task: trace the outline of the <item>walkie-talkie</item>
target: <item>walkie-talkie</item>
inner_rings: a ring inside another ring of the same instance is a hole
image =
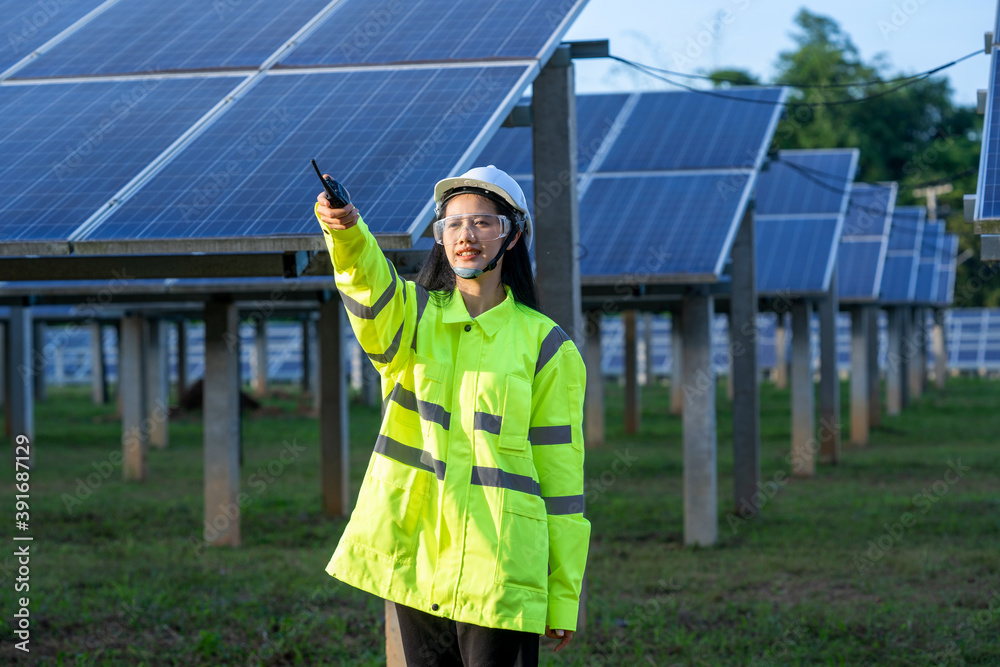
[[[327,176],[325,177],[317,165],[314,158],[311,162],[325,189],[329,201],[334,208],[346,208],[350,203],[350,196],[347,190],[337,181],[331,177]]]

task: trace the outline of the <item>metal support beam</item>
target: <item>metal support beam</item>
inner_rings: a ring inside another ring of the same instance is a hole
[[[169,354],[166,322],[160,319],[151,319],[148,323],[148,344],[146,354],[147,390],[148,441],[151,446],[159,448],[167,447],[169,439],[168,433],[169,405]]]
[[[684,355],[682,309],[680,306],[671,310],[671,332],[670,336],[671,346],[671,394],[669,411],[671,415],[682,415],[685,399],[682,389],[683,385],[683,361]]]
[[[108,394],[106,364],[103,346],[103,329],[100,322],[94,321],[88,325],[91,338],[90,346],[91,352],[91,370],[92,402],[97,405],[105,405],[108,401]]]
[[[761,508],[754,498],[759,498],[760,470],[760,407],[758,373],[758,335],[757,324],[758,302],[755,260],[755,237],[753,207],[749,206],[745,213],[732,247],[732,295],[730,303],[730,368],[729,385],[731,392],[733,416],[734,492],[734,511],[746,518],[757,513]]]
[[[643,371],[641,384],[648,386],[652,386],[654,382],[654,364],[653,341],[653,330],[654,320],[653,313],[647,312],[643,314],[643,335],[642,339],[643,359]]]
[[[905,307],[901,309],[902,320],[900,354],[900,372],[901,406],[904,410],[909,407],[911,400],[910,391],[909,376],[913,355],[913,316],[912,307]]]
[[[636,310],[629,310],[622,313],[624,328],[624,378],[625,382],[624,401],[624,429],[627,434],[637,433],[640,428],[641,418],[641,396],[638,384],[637,345],[636,324]]]
[[[6,422],[9,426],[9,434],[13,439],[20,435],[26,435],[32,443],[35,439],[34,406],[34,340],[32,324],[33,318],[31,308],[12,305],[6,329],[7,357],[5,365],[7,418]],[[35,447],[30,448],[33,463]]]
[[[946,315],[944,309],[934,309],[933,342],[934,366],[935,385],[938,391],[944,391],[946,387],[946,381],[948,370],[948,356],[946,334]]]
[[[147,336],[147,324],[143,316],[129,315],[121,318],[120,327],[118,370],[118,392],[120,399],[122,420],[123,476],[125,480],[141,481],[147,477],[147,458],[148,430],[143,427],[147,416],[146,407],[147,373],[144,355],[145,340]]]
[[[912,400],[918,399],[923,395],[926,371],[926,350],[927,338],[926,333],[925,310],[919,307],[914,307],[911,312],[912,316],[911,323],[911,333],[907,347],[909,382],[909,394]]]
[[[683,389],[684,397],[683,422],[684,490],[684,541],[686,545],[710,546],[716,543],[718,535],[717,464],[717,433],[715,391],[715,380],[712,364],[712,324],[714,315],[713,298],[707,294],[693,293],[683,297]]]
[[[791,429],[792,435],[791,450],[793,474],[799,477],[811,477],[815,475],[816,455],[815,401],[810,337],[812,306],[809,300],[796,300],[792,306],[792,357],[791,372],[792,418]]]
[[[256,320],[255,327],[255,347],[254,345],[255,372],[253,380],[254,391],[257,396],[263,396],[267,394],[268,390],[268,363],[267,340],[267,321],[262,318]]]
[[[188,323],[186,319],[182,318],[177,323],[177,393],[179,398],[187,387],[188,366],[187,357],[187,339]]]
[[[34,372],[34,402],[42,402],[46,401],[46,368],[50,360],[50,355],[46,345],[46,326],[44,322],[33,321],[33,335],[34,363],[32,367]],[[54,353],[60,352],[52,348]]]
[[[346,315],[339,299],[331,299],[321,303],[319,324],[320,398],[319,416],[320,422],[321,485],[324,514],[329,517],[349,516],[350,512],[349,483],[348,394],[346,375],[345,355],[342,347]]]
[[[230,300],[214,299],[205,302],[205,369],[203,398],[204,468],[204,487],[205,501],[204,540],[211,546],[237,546],[241,545],[240,453],[239,319],[236,305]]]
[[[577,185],[577,123],[574,67],[569,60],[563,66],[555,56],[534,81],[531,106],[533,119],[534,223],[538,290],[540,303],[545,312],[582,348],[583,336],[578,252],[579,228]]]
[[[302,371],[301,378],[301,391],[303,395],[310,395],[312,390],[313,360],[310,319],[308,317],[301,322],[301,353],[302,357],[301,366]]]
[[[879,363],[880,341],[880,330],[879,326],[880,312],[876,306],[864,306],[868,313],[867,319],[868,327],[867,341],[869,346],[867,355],[869,387],[869,422],[870,428],[877,428],[881,426],[882,408],[882,383]]]
[[[868,355],[869,347],[867,337],[869,333],[868,320],[870,308],[856,307],[851,310],[851,372],[850,376],[851,390],[851,441],[855,446],[867,447],[869,443],[870,427],[869,419],[870,415],[870,391]]]
[[[585,394],[585,447],[602,447],[605,442],[604,380],[601,365],[602,360],[601,349],[601,328],[602,310],[591,310],[586,313],[584,356],[587,375]]]
[[[886,409],[888,415],[899,415],[903,408],[903,392],[905,384],[905,380],[902,350],[903,346],[904,324],[903,326],[904,312],[902,307],[888,308],[888,346],[886,366]]]
[[[778,312],[775,333],[775,364],[772,377],[775,387],[779,389],[785,389],[788,385],[788,365],[787,352],[788,348],[787,331],[784,312]]]
[[[835,268],[831,279],[830,290],[827,296],[818,306],[820,322],[820,362],[821,366],[820,385],[820,402],[818,435],[819,441],[819,461],[825,463],[838,463],[840,459],[841,441],[840,396],[840,383],[837,365],[837,314],[839,310],[839,302],[837,290],[837,277]]]

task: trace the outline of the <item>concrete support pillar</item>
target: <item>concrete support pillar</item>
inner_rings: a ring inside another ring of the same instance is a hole
[[[6,382],[5,407],[7,411],[5,423],[9,425],[8,435],[15,439],[21,435],[27,436],[32,443],[35,439],[34,400],[35,360],[32,310],[28,307],[16,305],[11,307],[6,333],[7,358],[4,365]],[[35,447],[30,447],[31,460],[33,464]]]
[[[919,399],[923,393],[926,374],[926,346],[927,342],[925,310],[919,307],[912,308],[911,331],[906,351],[907,351],[909,378],[909,394],[912,399]]]
[[[684,356],[682,308],[678,307],[671,311],[671,398],[669,411],[671,415],[682,415],[685,400],[682,389],[683,385],[683,360]]]
[[[817,446],[815,436],[815,401],[810,337],[812,306],[808,300],[796,300],[792,306],[792,353],[791,376],[792,410],[792,437],[791,450],[793,474],[800,477],[811,477],[815,475],[816,454]]]
[[[684,487],[684,541],[686,545],[710,546],[716,543],[718,535],[717,478],[717,441],[715,385],[712,363],[712,325],[714,314],[712,297],[704,292],[693,292],[683,296],[683,391],[684,395],[683,422]]]
[[[348,402],[345,355],[343,349],[345,315],[340,299],[329,299],[320,304],[319,337],[320,401],[319,414],[320,424],[321,482],[323,510],[327,517],[341,517],[350,515],[349,480]]]
[[[34,402],[44,402],[47,396],[46,387],[46,369],[51,357],[53,357],[46,348],[46,324],[41,321],[33,321],[33,336],[34,362],[32,367],[34,371]]]
[[[310,395],[312,390],[313,360],[314,355],[311,349],[311,336],[310,317],[301,321],[301,383],[300,387],[303,395]]]
[[[946,317],[945,310],[941,309],[934,309],[933,339],[934,367],[935,385],[938,391],[944,391],[946,387],[946,381],[948,370],[948,356],[946,336]]]
[[[641,396],[638,381],[636,310],[623,311],[622,315],[624,327],[624,377],[625,381],[624,402],[624,424],[625,434],[636,434],[641,427]]]
[[[837,365],[837,314],[839,310],[839,302],[837,290],[836,269],[833,274],[829,293],[818,306],[820,321],[820,355],[821,363],[819,424],[818,434],[820,451],[819,460],[824,463],[838,463],[840,459],[841,439],[840,396],[840,383]]]
[[[148,440],[150,446],[164,448],[168,446],[169,376],[169,360],[168,337],[165,320],[154,319],[149,321],[148,347],[146,353],[147,385],[147,413],[149,417]]]
[[[732,250],[732,289],[729,324],[731,366],[729,381],[733,408],[734,496],[734,511],[745,517],[757,514],[762,507],[754,500],[760,484],[760,404],[759,400],[757,326],[758,302],[755,260],[755,237],[753,207],[748,207],[736,236]]]
[[[148,334],[145,318],[137,315],[127,315],[121,319],[120,326],[118,369],[118,392],[120,400],[122,418],[123,474],[125,480],[141,481],[147,477],[147,456],[148,432],[143,425],[147,415],[147,372],[144,351]]]
[[[909,375],[913,362],[914,349],[913,342],[913,307],[904,307],[901,312],[902,322],[902,333],[900,351],[900,362],[902,410],[908,408],[911,401]]]
[[[904,402],[903,395],[905,380],[903,358],[904,310],[900,307],[888,308],[888,348],[886,370],[886,407],[888,415],[899,415],[902,411]]]
[[[186,319],[182,319],[177,322],[177,393],[179,398],[187,387],[188,383],[187,339],[188,323]]]
[[[239,546],[241,542],[240,467],[240,446],[239,319],[236,305],[230,300],[208,300],[204,307],[205,330],[205,368],[203,402],[205,524],[204,529],[204,540],[211,546]]]
[[[545,249],[536,255],[537,281],[540,302],[546,313],[582,348],[583,334],[578,254],[579,228],[577,185],[577,123],[574,67],[570,59],[568,46],[559,47],[534,82],[531,101],[533,121],[534,219],[535,248]]]
[[[654,382],[653,328],[654,318],[652,313],[647,312],[643,314],[643,331],[642,344],[643,353],[642,362],[643,371],[642,384],[650,387]]]
[[[91,352],[91,372],[92,402],[96,405],[102,405],[108,403],[108,391],[106,375],[106,366],[103,345],[103,330],[100,322],[94,321],[88,325],[91,338],[90,348]]]
[[[867,312],[868,332],[867,340],[869,345],[867,358],[868,362],[869,396],[869,422],[870,428],[877,428],[881,426],[882,408],[883,403],[881,387],[882,383],[879,363],[880,351],[880,328],[879,321],[880,312],[878,308],[873,306],[864,306]]]
[[[255,374],[253,380],[254,393],[258,396],[263,396],[267,394],[268,390],[268,363],[267,340],[267,321],[264,319],[258,319],[255,325]]]
[[[870,391],[868,355],[869,347],[867,337],[869,333],[868,320],[870,308],[857,307],[851,310],[851,372],[850,376],[851,388],[851,441],[855,446],[864,447],[869,445],[870,421]]]
[[[584,422],[586,447],[599,447],[605,444],[604,382],[601,367],[601,324],[602,314],[601,310],[591,310],[586,313],[584,356],[587,375]]]
[[[784,313],[780,311],[777,315],[775,334],[775,366],[773,370],[773,381],[776,388],[781,389],[787,388],[788,384],[788,364],[787,351],[788,347],[787,332]]]

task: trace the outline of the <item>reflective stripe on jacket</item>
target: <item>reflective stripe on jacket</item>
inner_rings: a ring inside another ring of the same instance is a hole
[[[437,305],[424,288],[399,278],[361,219],[355,227],[332,233],[321,223],[334,268],[336,281],[357,339],[381,375],[385,414],[352,516],[326,570],[332,576],[375,595],[440,616],[483,626],[543,633],[547,623],[553,629],[575,630],[591,525],[583,516],[583,447],[582,422],[585,370],[578,348],[550,318],[515,302],[508,287],[506,300],[473,320],[456,290],[448,304]]]

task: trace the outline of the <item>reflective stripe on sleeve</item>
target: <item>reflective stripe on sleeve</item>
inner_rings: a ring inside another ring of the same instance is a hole
[[[369,357],[373,362],[378,363],[387,364],[391,362],[399,348],[404,325],[401,323],[392,342],[384,354],[377,354],[367,353]]]
[[[373,320],[393,298],[397,285],[398,279],[394,268],[389,261],[390,272],[392,276],[392,280],[390,284],[375,302],[370,306],[365,306],[353,298],[342,292],[340,294],[346,309],[353,315],[361,319]]]
[[[409,410],[417,412],[422,419],[436,423],[448,431],[450,424],[450,414],[443,406],[430,402],[417,399],[415,393],[405,388],[400,384],[396,383],[388,399]]]
[[[497,468],[478,466],[473,466],[471,483],[486,486],[510,489],[534,495],[541,496],[540,484],[531,477],[507,472]]]
[[[572,443],[572,429],[570,425],[557,425],[551,426],[533,427],[529,429],[529,440],[532,445],[545,445],[568,444]]]
[[[428,452],[399,442],[383,434],[378,434],[374,451],[383,455],[399,463],[434,473],[439,480],[443,480],[445,476],[446,463],[436,459]]]
[[[546,510],[549,515],[561,515],[581,513],[583,510],[584,497],[581,493],[580,495],[543,497],[546,506]]]
[[[537,376],[547,363],[556,353],[564,342],[570,340],[569,336],[558,326],[555,326],[543,340],[541,345],[536,363],[535,374]]]
[[[502,420],[502,416],[481,412],[474,412],[474,422],[473,427],[477,430],[482,430],[498,436],[501,430]]]
[[[417,300],[417,313],[413,336],[411,344],[411,348],[415,350],[416,348],[417,331],[423,314],[429,299],[429,293],[422,285],[415,285],[415,289]]]

